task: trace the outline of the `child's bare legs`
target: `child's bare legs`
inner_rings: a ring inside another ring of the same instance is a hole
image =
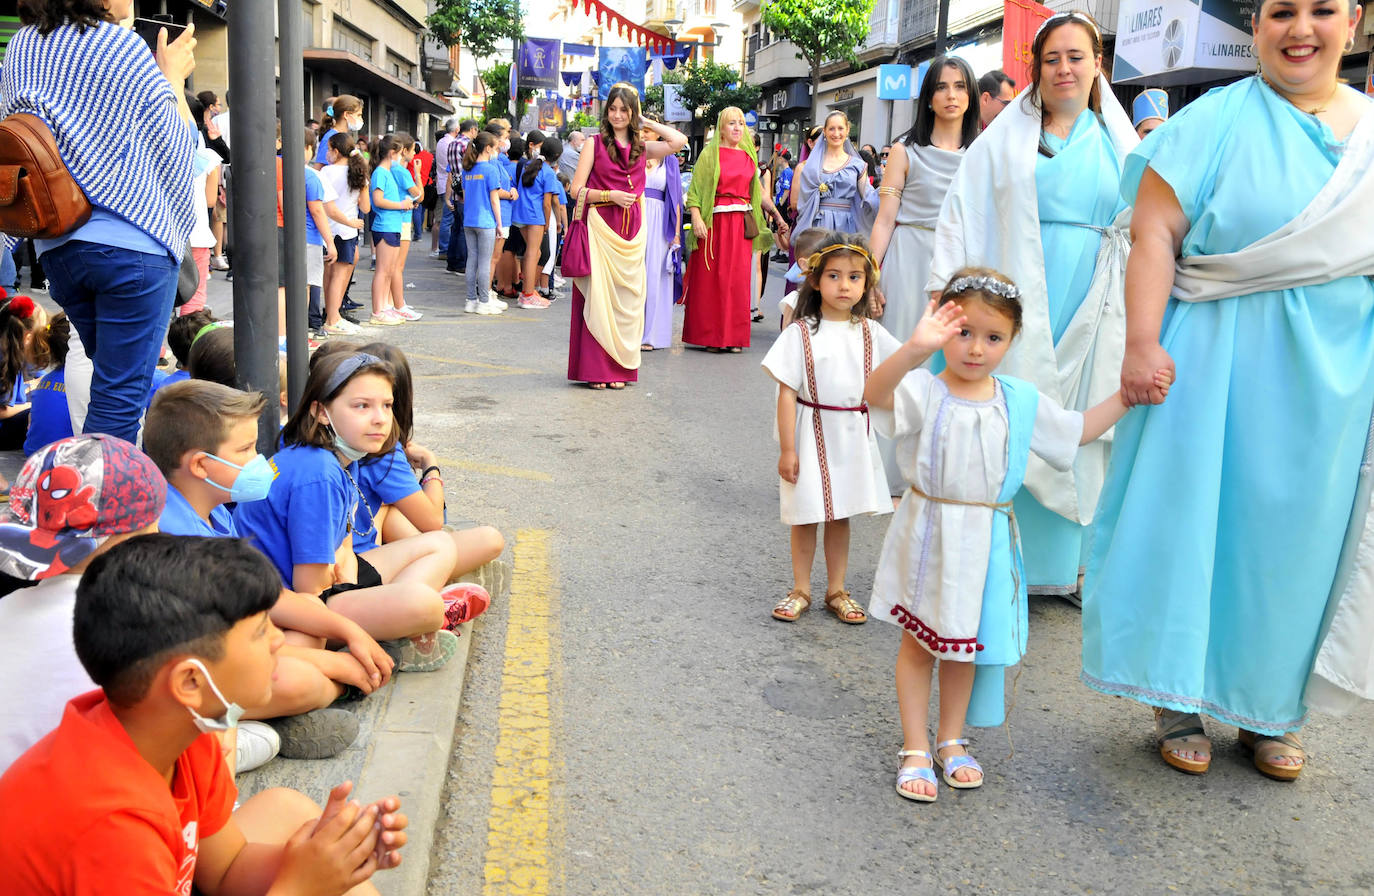
[[[278,657],[271,698],[267,703],[246,707],[244,717],[248,719],[267,719],[298,715],[331,705],[343,692],[342,687],[327,676],[315,665],[300,656],[290,655]]]
[[[815,553],[818,524],[807,524],[791,526],[791,546],[792,568],[794,580],[793,589],[810,595],[810,582]]]
[[[498,231],[494,245],[491,263],[491,270],[499,286],[500,280],[500,272],[499,268],[502,258],[505,238],[500,235],[500,231]],[[486,287],[490,289],[490,283]]]
[[[457,560],[455,545],[448,532],[440,530],[421,534],[369,550],[362,555],[377,571],[385,583],[407,584],[413,583],[426,585],[437,592],[446,584]]]
[[[405,582],[343,592],[330,596],[328,607],[355,622],[377,641],[407,638],[436,631],[444,625],[444,606],[436,588],[414,582]]]
[[[406,304],[404,297],[404,272],[411,241],[402,239],[397,253],[398,257],[393,268],[391,291],[391,307],[397,309],[404,308]]]
[[[544,232],[544,225],[524,225],[523,230],[526,246],[526,250],[522,259],[523,275],[522,292],[528,295],[535,294],[539,280],[539,263],[540,247]]]
[[[455,548],[456,558],[450,578],[455,578],[474,571],[499,557],[505,546],[504,538],[498,529],[490,526],[480,526],[469,529],[448,532]]]
[[[895,669],[895,681],[904,741],[903,749],[930,751],[928,717],[934,657],[920,645],[910,633],[903,631]],[[937,793],[933,785],[919,779],[904,783],[903,789],[914,794],[933,796]],[[909,756],[904,758],[903,767],[926,767],[930,762],[923,757]],[[942,677],[942,716],[943,712],[943,681]]]
[[[373,277],[371,290],[372,312],[376,314],[390,307],[390,294],[394,273],[393,267],[399,253],[399,248],[391,246],[385,239],[379,239],[374,246],[374,252],[377,264]]]
[[[827,572],[827,595],[843,590],[847,573],[847,565],[850,540],[850,525],[848,519],[830,521],[824,524],[824,549]]]
[[[283,845],[306,823],[320,817],[322,809],[302,793],[286,788],[271,788],[246,799],[232,815],[247,842],[276,846]],[[348,891],[346,896],[375,896],[378,892],[371,882],[366,882]],[[272,868],[267,878],[261,881],[264,891],[271,881]]]
[[[940,697],[940,714],[937,730],[936,742],[940,743],[961,737],[971,695],[975,671],[975,663],[947,660],[939,662]],[[982,774],[971,768],[965,767],[954,772],[953,777],[960,782],[971,783],[980,779]],[[962,745],[953,745],[940,751],[940,758],[944,760],[968,753]]]

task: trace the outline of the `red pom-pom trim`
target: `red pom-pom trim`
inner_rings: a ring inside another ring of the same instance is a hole
[[[29,319],[33,314],[35,310],[35,306],[33,302],[28,296],[16,296],[10,300],[8,309],[11,314],[25,320]]]

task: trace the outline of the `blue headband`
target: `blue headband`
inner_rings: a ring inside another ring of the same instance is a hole
[[[347,357],[335,370],[326,384],[324,395],[328,397],[333,395],[359,368],[366,365],[383,363],[381,359],[368,353],[359,352]]]

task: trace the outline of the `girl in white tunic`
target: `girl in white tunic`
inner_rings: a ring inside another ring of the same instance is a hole
[[[1055,469],[1069,470],[1079,446],[1100,437],[1127,411],[1119,392],[1084,412],[1065,410],[1025,381],[993,375],[1022,324],[1018,289],[1002,275],[989,269],[965,268],[945,286],[938,308],[932,301],[909,339],[874,371],[865,390],[877,432],[895,440],[898,463],[909,484],[886,535],[869,612],[904,629],[896,667],[896,685],[905,741],[896,791],[906,799],[929,802],[936,800],[935,764],[940,764],[946,784],[962,790],[983,785],[983,770],[965,750],[961,734],[974,697],[974,724],[1000,723],[1002,668],[1020,660],[1026,645],[1026,591],[1011,505],[1032,451]],[[939,657],[940,709],[935,755],[930,752],[927,728],[932,668]],[[942,348],[946,365],[939,376],[919,367]],[[1156,377],[1165,389],[1171,376],[1162,370]],[[979,693],[975,694],[975,664],[980,666]]]
[[[809,272],[800,290],[795,321],[784,329],[761,364],[779,384],[777,413],[781,517],[790,529],[794,585],[771,614],[782,621],[795,621],[811,603],[810,582],[819,522],[825,524],[826,606],[844,624],[861,624],[867,616],[846,588],[850,516],[892,512],[880,457],[862,398],[867,375],[900,344],[867,316],[870,294],[877,281],[877,271],[863,237],[832,232],[821,248],[807,259]]]

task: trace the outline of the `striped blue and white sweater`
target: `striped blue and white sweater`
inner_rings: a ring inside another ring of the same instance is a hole
[[[0,118],[19,112],[33,113],[49,126],[64,162],[92,204],[115,214],[142,229],[180,261],[194,224],[193,165],[196,143],[196,128],[179,117],[176,95],[143,40],[133,32],[106,22],[80,29],[68,23],[43,36],[32,26],[21,28],[9,44],[0,73]]]

